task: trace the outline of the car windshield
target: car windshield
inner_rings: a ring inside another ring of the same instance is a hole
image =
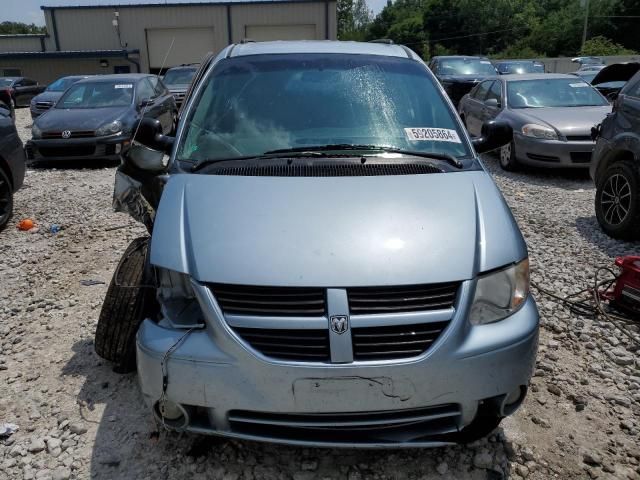
[[[167,71],[163,78],[163,82],[167,85],[189,85],[195,74],[197,69],[187,69],[181,68]]]
[[[504,63],[498,64],[498,69],[500,73],[505,74],[517,74],[532,73],[540,71],[532,62],[511,62],[509,63]]]
[[[593,79],[594,79],[598,72],[596,71],[586,71],[584,72],[577,72],[576,76],[578,76],[584,80],[589,83],[591,83]]]
[[[59,92],[64,91],[71,85],[79,80],[79,78],[68,77],[64,77],[58,79],[49,85],[45,90],[50,91]]]
[[[275,150],[336,145],[366,145],[387,146],[424,153],[439,153],[461,157],[470,154],[452,111],[446,104],[423,64],[409,59],[363,55],[331,54],[287,54],[238,57],[220,61],[205,81],[186,120],[176,158],[194,162],[215,159],[228,159],[259,155]]]
[[[437,71],[439,75],[482,75],[489,76],[494,75],[497,73],[490,61],[478,59],[445,59],[440,61]]]
[[[507,95],[510,108],[562,107],[601,106],[608,105],[607,101],[590,85],[580,78],[566,78],[538,79],[511,81],[507,83]]]
[[[10,87],[15,81],[15,79],[9,78],[0,78],[0,87]]]
[[[55,108],[62,109],[75,109],[96,108],[128,106],[132,103],[134,90],[134,83],[127,81],[120,81],[116,82],[94,82],[74,84],[61,98],[57,103]]]

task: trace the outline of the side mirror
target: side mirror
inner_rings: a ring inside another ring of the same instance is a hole
[[[481,131],[481,136],[472,139],[472,143],[477,153],[479,154],[494,150],[503,146],[511,142],[513,138],[513,129],[508,123],[501,121],[491,121],[483,123]]]
[[[615,92],[611,92],[605,96],[610,103],[612,103],[618,98],[619,92],[613,91]]]
[[[484,101],[484,105],[489,108],[499,108],[500,106],[500,104],[496,98],[490,98]]]
[[[166,170],[168,163],[168,157],[164,152],[151,149],[143,145],[135,143],[123,154],[126,162],[131,164],[138,169],[146,172],[159,173]]]
[[[168,155],[172,150],[175,138],[170,136],[163,135],[162,123],[156,119],[147,117],[143,117],[135,127],[134,125],[134,138],[131,140],[137,142],[149,148],[149,149],[158,151]]]

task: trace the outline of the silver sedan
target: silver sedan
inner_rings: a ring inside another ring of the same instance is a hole
[[[500,149],[500,166],[506,170],[513,170],[522,164],[544,167],[588,168],[595,142],[591,139],[591,128],[600,123],[611,110],[611,106],[603,95],[582,79],[573,75],[557,74],[525,74],[500,76],[483,81],[461,100],[458,111],[470,134],[479,137],[483,122],[496,119],[508,122],[513,128],[513,141]]]

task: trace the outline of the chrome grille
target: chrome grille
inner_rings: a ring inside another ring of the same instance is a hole
[[[236,333],[253,348],[266,356],[277,359],[286,360],[321,362],[330,360],[328,330],[316,330],[306,329],[302,330],[284,329],[242,328],[233,328]]]
[[[352,328],[352,338],[354,359],[366,361],[376,360],[410,358],[423,354],[437,339],[450,321],[419,324],[356,328]]]
[[[422,311],[449,308],[453,307],[460,283],[455,282],[437,284],[389,287],[378,287],[348,288],[347,292],[351,314],[377,314]]]
[[[239,314],[247,314],[263,316],[320,316],[325,314],[325,290],[321,288],[303,288],[295,287],[287,288],[219,284],[209,286],[224,313]]]
[[[230,427],[235,432],[273,439],[301,440],[307,442],[356,443],[402,443],[446,439],[445,435],[458,431],[461,413],[459,406],[452,404],[445,404],[426,408],[371,412],[287,414],[236,410],[230,411],[228,417]]]
[[[71,134],[69,138],[90,138],[95,136],[95,131],[71,131]],[[48,132],[42,132],[42,139],[59,139],[63,138],[62,135],[62,131],[52,131]]]

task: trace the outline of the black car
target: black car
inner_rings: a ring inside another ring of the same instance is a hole
[[[590,173],[596,185],[595,211],[598,221],[605,232],[612,237],[623,239],[640,239],[640,70],[624,86],[613,103],[613,111],[594,131],[597,140],[590,167]]]
[[[44,92],[41,93],[33,98],[30,103],[30,112],[33,120],[52,107],[55,103],[70,86],[79,81],[89,77],[85,75],[83,76],[67,76],[59,78],[47,86]]]
[[[195,74],[198,69],[198,64],[193,65],[186,65],[170,68],[164,75],[162,80],[174,97],[178,108],[180,108],[184,100],[187,91]]]
[[[122,151],[129,147],[135,126],[143,116],[160,120],[164,134],[172,131],[177,117],[177,109],[174,98],[162,82],[157,76],[148,74],[114,74],[87,78],[72,85],[62,96],[53,107],[35,120],[32,129],[32,140],[27,143],[27,156],[29,160],[38,161],[90,158],[118,160]]]
[[[494,65],[500,75],[511,74],[540,73],[545,73],[544,65],[538,62],[527,60],[519,60],[515,61],[505,61],[495,62]]]
[[[620,63],[608,65],[596,73],[590,83],[606,97],[612,102],[624,86],[640,69],[640,63],[636,62],[629,62],[627,63]]]
[[[11,96],[9,89],[0,88],[0,109],[4,110],[3,114],[8,114],[11,118],[15,119],[15,104]]]
[[[444,88],[456,108],[461,98],[466,94],[477,84],[485,78],[496,75],[498,72],[488,59],[484,57],[464,56],[436,56],[431,59],[429,66]]]
[[[6,90],[9,94],[10,98],[13,103],[13,107],[24,107],[29,106],[31,99],[44,91],[46,87],[44,85],[40,85],[37,81],[24,77],[0,77],[0,89]]]
[[[18,134],[14,123],[8,114],[8,110],[0,108],[0,231],[6,226],[12,215],[13,211],[13,193],[22,186],[25,172],[25,160],[23,146]]]

